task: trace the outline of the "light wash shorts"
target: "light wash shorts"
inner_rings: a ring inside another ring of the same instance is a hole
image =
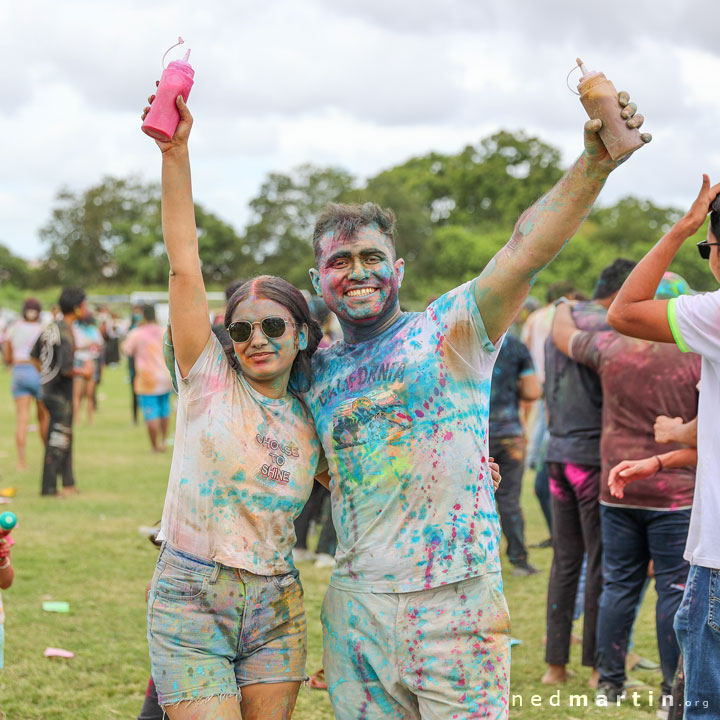
[[[322,617],[324,636],[324,668],[336,720],[443,720],[477,718],[508,718],[510,668],[508,608],[502,591],[501,573],[491,573],[432,589],[406,593],[386,594],[347,591],[330,586],[323,602]]]
[[[306,681],[305,666],[307,639],[302,587],[296,570],[283,575],[265,577],[197,557],[166,544],[160,552],[148,599],[148,638],[152,673],[161,706],[220,695],[240,696],[240,687],[260,683]]]
[[[16,398],[29,395],[38,400],[41,388],[41,378],[39,372],[33,365],[25,364],[13,366],[12,377],[11,391],[13,398]]]

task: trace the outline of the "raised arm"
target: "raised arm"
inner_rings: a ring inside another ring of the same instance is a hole
[[[674,342],[667,314],[668,300],[655,300],[654,296],[664,274],[685,240],[695,234],[704,222],[710,209],[710,205],[720,191],[720,184],[711,187],[708,175],[703,174],[702,185],[698,196],[687,213],[660,240],[635,267],[619,291],[608,311],[607,321],[616,330],[626,335],[643,339],[665,342]]]
[[[539,271],[549,264],[576,232],[587,215],[615,165],[597,133],[602,127],[601,120],[595,119],[585,123],[585,149],[580,157],[561,180],[521,216],[508,243],[497,253],[476,281],[476,299],[489,339],[495,343],[511,324]],[[635,115],[635,107],[625,92],[619,94],[618,112],[626,119],[628,127],[641,127],[643,120],[642,115]],[[651,136],[643,134],[643,140],[648,143]]]
[[[198,241],[192,193],[188,141],[193,119],[181,96],[177,100],[180,122],[171,141],[167,143],[156,141],[162,152],[162,229],[170,265],[169,292],[170,321],[177,364],[183,377],[187,375],[205,346],[211,331],[208,307],[198,250]]]

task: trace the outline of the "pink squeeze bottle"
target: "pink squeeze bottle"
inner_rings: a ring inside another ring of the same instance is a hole
[[[142,126],[142,131],[154,139],[166,142],[171,140],[179,122],[180,116],[176,104],[177,95],[181,95],[186,103],[193,84],[194,70],[188,62],[190,50],[188,50],[183,59],[171,62],[163,72],[153,102]],[[178,45],[183,43],[182,38],[178,38]]]

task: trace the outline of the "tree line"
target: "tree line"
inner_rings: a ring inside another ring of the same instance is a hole
[[[305,164],[288,173],[270,173],[250,203],[251,220],[241,232],[197,202],[195,208],[203,272],[206,282],[215,286],[262,273],[281,275],[299,287],[311,290],[307,270],[313,263],[311,240],[314,218],[327,202],[376,202],[395,211],[397,218],[397,250],[411,267],[403,286],[403,301],[412,308],[476,275],[508,238],[519,215],[557,181],[564,171],[559,149],[521,132],[500,131],[454,154],[429,153],[382,172],[363,183],[342,168]],[[162,239],[159,185],[132,178],[105,177],[98,184],[79,192],[62,188],[39,235],[47,253],[40,264],[32,267],[0,244],[0,281],[24,290],[70,284],[105,286],[166,284],[169,269]],[[596,207],[577,235],[554,262],[540,274],[533,293],[541,297],[549,283],[571,279],[579,290],[591,295],[599,270],[618,256],[637,260],[683,215],[680,209],[658,206],[646,199],[627,197],[609,207]],[[713,288],[711,274],[689,242],[679,253],[672,269],[683,275],[696,290]]]

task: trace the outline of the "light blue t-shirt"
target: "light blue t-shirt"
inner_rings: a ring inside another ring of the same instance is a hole
[[[306,397],[328,460],[331,475],[332,512],[339,543],[331,583],[336,588],[375,592],[405,592],[425,589],[500,570],[499,551],[500,529],[487,457],[487,430],[491,376],[497,350],[488,339],[474,296],[474,280],[437,299],[424,313],[405,313],[383,334],[353,346],[341,342],[313,356],[315,382]]]

